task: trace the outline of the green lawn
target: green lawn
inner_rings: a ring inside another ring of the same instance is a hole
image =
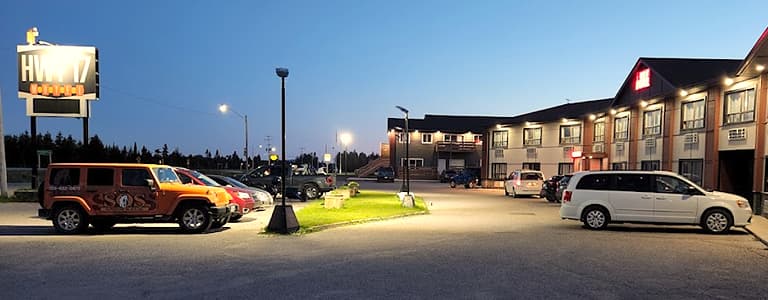
[[[402,207],[399,199],[396,194],[383,192],[369,191],[362,191],[355,197],[345,200],[344,207],[340,209],[326,209],[323,207],[324,201],[323,199],[316,200],[308,203],[305,207],[297,211],[296,215],[300,225],[300,232],[311,232],[324,228],[328,225],[363,222],[408,215],[428,213],[428,210],[422,197],[416,197],[415,208],[406,208]]]

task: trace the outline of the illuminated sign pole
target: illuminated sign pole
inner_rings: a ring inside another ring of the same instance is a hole
[[[99,96],[98,53],[95,47],[53,45],[49,43],[37,41],[38,32],[36,27],[27,31],[27,45],[17,45],[18,81],[18,97],[26,101],[26,113],[30,118],[31,143],[34,150],[37,154],[37,134],[36,117],[66,117],[83,118],[83,138],[84,144],[88,144],[88,119],[90,115],[90,100],[97,100]],[[38,163],[33,162],[32,175],[32,188],[36,188]]]

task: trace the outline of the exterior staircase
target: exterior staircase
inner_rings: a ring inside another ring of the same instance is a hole
[[[366,165],[355,170],[355,176],[359,177],[363,177],[368,176],[374,173],[378,168],[383,167],[389,166],[389,158],[382,158],[384,157],[371,161]]]

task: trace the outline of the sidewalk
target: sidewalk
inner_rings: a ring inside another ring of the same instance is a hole
[[[761,241],[768,246],[768,219],[762,216],[758,215],[754,215],[751,220],[751,224],[745,227],[747,231],[753,234],[757,239]]]

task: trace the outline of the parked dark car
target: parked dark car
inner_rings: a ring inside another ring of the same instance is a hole
[[[555,202],[557,199],[556,195],[556,191],[558,186],[558,182],[563,178],[563,175],[555,175],[545,180],[543,183],[540,195],[541,197],[546,199],[550,202]]]
[[[378,182],[394,182],[395,178],[395,176],[394,171],[392,167],[380,167],[374,174],[376,175],[377,181]]]
[[[445,183],[450,182],[451,178],[458,174],[457,170],[449,169],[448,170],[444,170],[440,173],[439,178],[440,183]]]
[[[300,200],[315,199],[321,197],[323,193],[331,191],[336,188],[336,179],[335,175],[313,175],[295,174],[289,165],[290,170],[285,180],[286,196],[298,194]],[[239,181],[249,186],[256,187],[276,195],[281,190],[282,172],[282,167],[278,164],[270,165],[261,166],[240,177]]]
[[[572,174],[567,174],[569,175],[564,175],[557,183],[555,194],[555,202],[560,203],[561,201],[563,192],[566,188],[572,176]]]
[[[463,170],[455,176],[452,177],[449,183],[451,188],[455,188],[458,185],[462,185],[466,188],[472,188],[480,186],[480,168],[468,168]]]

